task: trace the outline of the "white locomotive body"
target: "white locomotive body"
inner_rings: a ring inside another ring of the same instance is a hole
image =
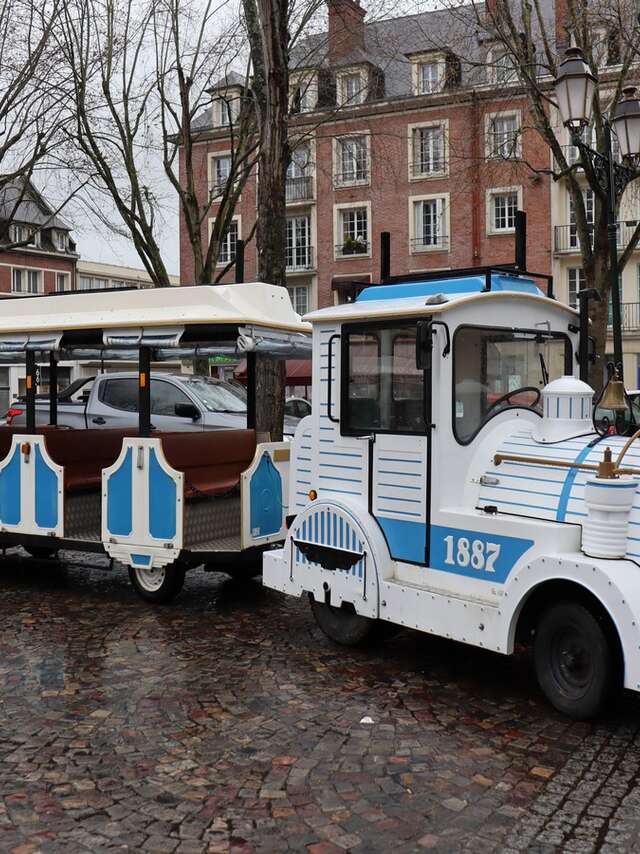
[[[579,334],[576,311],[543,295],[531,279],[497,272],[366,288],[355,302],[309,314],[313,327],[313,413],[299,424],[291,449],[289,530],[284,546],[264,555],[263,577],[265,585],[297,596],[308,593],[320,627],[337,642],[358,643],[385,621],[509,654],[518,638],[534,638],[535,664],[541,687],[556,707],[576,717],[593,716],[618,684],[640,691],[640,500],[635,473],[606,479],[580,466],[600,463],[607,448],[617,456],[625,440],[596,434],[592,420],[592,389],[577,379]],[[625,458],[626,465],[640,464],[640,448],[632,445]]]

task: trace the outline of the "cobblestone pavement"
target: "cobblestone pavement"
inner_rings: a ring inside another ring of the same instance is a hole
[[[86,569],[75,555],[67,567],[13,556],[0,561],[2,608],[0,643],[0,851],[17,853],[102,851],[197,852],[401,852],[431,850],[449,852],[640,851],[640,701],[627,695],[610,719],[595,725],[570,723],[548,708],[538,695],[527,657],[506,658],[405,631],[373,651],[345,651],[326,641],[312,621],[308,605],[265,590],[256,582],[235,585],[220,575],[191,574],[182,594],[171,607],[153,608],[136,598],[124,573]]]

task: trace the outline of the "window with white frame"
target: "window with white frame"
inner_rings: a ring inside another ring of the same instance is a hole
[[[230,176],[232,168],[232,160],[231,155],[225,155],[210,158],[210,169],[211,173],[210,180],[210,190],[211,198],[218,198],[222,196]]]
[[[339,93],[340,106],[350,106],[364,103],[366,99],[366,76],[362,71],[341,74],[338,79]]]
[[[290,92],[289,97],[290,113],[295,114],[309,112],[313,111],[317,105],[317,81],[314,75],[306,75],[302,76],[292,76],[290,83]]]
[[[41,292],[42,276],[42,271],[29,269],[13,268],[12,273],[12,292],[17,293],[23,293],[36,294]]]
[[[574,309],[578,307],[578,301],[577,294],[585,288],[585,278],[583,268],[569,268],[567,271],[567,303]]]
[[[518,78],[517,67],[513,57],[507,51],[493,50],[491,59],[493,82],[498,84],[507,85],[517,82]]]
[[[295,216],[286,218],[286,267],[288,271],[307,270],[312,267],[312,249],[310,243],[310,216]]]
[[[15,223],[13,223],[10,228],[10,241],[13,243],[21,243],[26,240],[28,235],[28,231],[26,225]]]
[[[66,251],[67,247],[67,236],[65,232],[58,230],[54,230],[53,234],[55,246],[57,250],[62,251]]]
[[[38,230],[35,230],[32,234],[32,240],[35,248],[41,248],[41,232],[38,228]]]
[[[218,265],[226,265],[235,260],[237,242],[239,235],[238,221],[234,219],[230,224],[228,231],[221,241],[218,259]]]
[[[289,293],[294,311],[301,315],[306,314],[309,310],[309,285],[296,285],[287,288]]]
[[[369,249],[369,215],[367,206],[356,206],[349,208],[339,208],[337,221],[339,242],[337,248],[337,254],[341,256],[362,255],[367,254]]]
[[[91,290],[93,287],[93,281],[91,277],[84,275],[79,276],[78,289],[81,290]]]
[[[446,232],[446,197],[435,197],[426,199],[417,200],[413,202],[413,228],[412,251],[421,251],[439,249],[446,249],[448,245],[448,236]]]
[[[445,128],[443,124],[413,128],[412,133],[412,173],[414,177],[421,176],[438,175],[443,173],[446,169],[445,155]]]
[[[305,144],[296,147],[292,150],[291,159],[287,169],[286,186],[286,202],[310,200],[313,196],[311,153],[309,145]]]
[[[518,190],[507,190],[503,191],[490,192],[489,200],[490,231],[494,233],[507,232],[513,231],[515,227],[516,213],[518,209]]]
[[[514,159],[519,156],[520,130],[519,114],[514,113],[489,115],[487,125],[487,156],[496,159]]]
[[[368,138],[365,134],[360,136],[346,137],[337,140],[336,144],[337,156],[337,165],[336,184],[350,184],[368,182],[369,174]]]
[[[56,285],[55,290],[59,292],[69,290],[69,274],[65,273],[57,272],[56,275]]]
[[[306,144],[295,146],[291,153],[291,160],[287,169],[287,178],[295,178],[307,176],[311,164],[310,146]]]
[[[213,116],[214,126],[219,127],[227,127],[233,124],[235,118],[238,110],[238,103],[237,99],[226,96],[218,96],[213,103]]]
[[[568,201],[569,218],[568,239],[568,244],[566,248],[573,249],[580,249],[580,243],[578,235],[576,212],[574,201],[569,191],[567,195]],[[585,188],[582,193],[586,220],[589,230],[591,230],[595,220],[595,198],[594,191],[590,188]]]
[[[418,94],[432,94],[440,91],[440,64],[436,61],[430,61],[428,62],[420,62],[418,65]]]

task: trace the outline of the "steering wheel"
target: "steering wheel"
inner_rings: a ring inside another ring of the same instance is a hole
[[[539,401],[541,397],[541,391],[538,387],[528,386],[524,386],[513,390],[501,396],[493,402],[487,411],[487,414],[494,408],[505,402],[509,402],[510,398],[518,394],[529,392],[535,392],[536,397],[531,406],[535,406]]]

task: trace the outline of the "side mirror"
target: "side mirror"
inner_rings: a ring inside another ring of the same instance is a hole
[[[418,321],[416,335],[416,369],[423,370],[429,369],[431,365],[433,347],[432,320],[426,320]]]
[[[195,421],[199,420],[201,416],[197,407],[191,403],[177,403],[174,407],[175,415],[184,418],[189,418]]]

